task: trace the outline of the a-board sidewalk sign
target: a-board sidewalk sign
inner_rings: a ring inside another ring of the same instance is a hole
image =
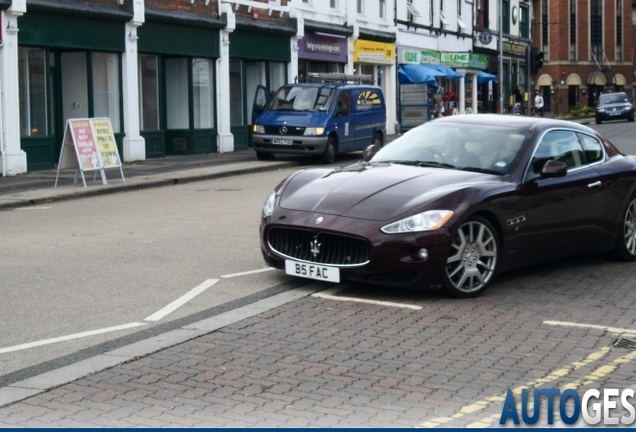
[[[95,181],[98,171],[102,179],[102,183],[106,186],[107,182],[104,170],[108,168],[119,168],[123,181],[125,181],[120,158],[109,118],[84,118],[82,119],[67,119],[67,123],[65,128],[58,166],[55,184],[57,186],[60,170],[65,169],[76,168],[73,185],[77,183],[78,173],[81,177],[85,188],[86,186],[85,173],[93,171]]]

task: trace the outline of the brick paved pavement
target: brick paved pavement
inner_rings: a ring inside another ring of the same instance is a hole
[[[452,300],[433,293],[393,291],[354,285],[339,294],[422,306],[419,310],[332,300],[306,296],[186,342],[86,377],[0,409],[0,426],[51,427],[215,426],[230,427],[338,427],[358,426],[389,427],[497,425],[506,389],[535,385],[542,388],[573,386],[582,392],[589,388],[626,387],[635,383],[636,351],[609,347],[618,335],[605,330],[548,325],[543,321],[552,320],[636,329],[636,264],[621,264],[594,257],[584,257],[531,268],[502,276],[480,299]]]

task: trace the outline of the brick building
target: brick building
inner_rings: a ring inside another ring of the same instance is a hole
[[[546,105],[546,111],[563,114],[576,105],[593,106],[599,94],[612,91],[624,91],[633,96],[633,79],[634,75],[633,54],[634,31],[632,21],[633,0],[533,0],[532,45],[543,53],[543,66],[532,75],[533,90],[542,92]]]

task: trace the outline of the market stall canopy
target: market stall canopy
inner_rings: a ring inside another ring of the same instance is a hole
[[[428,69],[436,71],[442,75],[438,75],[454,80],[458,80],[464,76],[460,73],[447,66],[436,64],[432,64],[430,65],[422,66]]]
[[[480,71],[477,75],[477,84],[480,85],[485,84],[491,81],[495,83],[499,83],[498,82],[497,76],[483,71]]]
[[[400,65],[398,69],[398,75],[400,84],[434,84],[437,75],[433,75],[430,70],[423,66],[417,65],[406,64],[404,65]]]

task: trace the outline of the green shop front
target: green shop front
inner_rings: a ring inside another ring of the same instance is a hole
[[[70,118],[109,117],[111,121],[119,150],[122,155],[123,127],[121,77],[121,54],[124,50],[125,22],[131,18],[123,12],[111,14],[107,11],[92,15],[80,10],[39,9],[31,5],[28,12],[19,18],[18,53],[21,149],[27,154],[27,167],[29,171],[52,169],[58,161],[66,120]]]
[[[254,96],[258,85],[263,85],[269,90],[275,90],[288,82],[287,71],[287,66],[291,60],[290,37],[296,32],[291,30],[272,30],[266,33],[239,27],[230,34],[230,110],[231,132],[234,137],[234,150],[241,150],[251,147],[250,136],[251,115]]]
[[[140,113],[140,134],[145,140],[146,158],[154,158],[162,156],[212,153],[217,151],[216,98],[216,74],[215,65],[219,55],[219,31],[226,23],[214,18],[198,18],[191,21],[173,18],[146,10],[146,21],[138,30]]]

